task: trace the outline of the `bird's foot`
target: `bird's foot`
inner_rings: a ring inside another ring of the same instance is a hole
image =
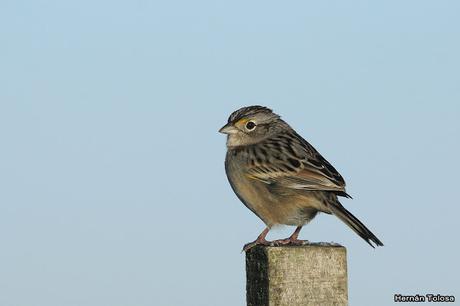
[[[245,244],[243,248],[242,252],[246,252],[252,248],[258,245],[269,246],[273,246],[273,243],[264,239],[256,239],[255,241]]]
[[[281,239],[273,241],[273,245],[278,246],[285,246],[289,245],[298,246],[310,244],[308,240],[302,240],[294,238],[288,237],[290,238],[282,239]]]

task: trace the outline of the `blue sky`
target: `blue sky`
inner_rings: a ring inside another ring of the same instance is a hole
[[[265,1],[0,1],[0,243],[0,304],[6,306],[121,305],[245,305],[245,284],[243,244],[254,239],[264,226],[233,194],[224,174],[225,138],[216,131],[225,123],[230,112],[244,105],[259,104],[271,107],[309,141],[343,174],[353,199],[342,203],[374,231],[386,246],[373,250],[335,217],[320,215],[302,231],[301,237],[314,241],[337,241],[348,249],[350,305],[387,305],[393,303],[393,294],[439,293],[459,296],[458,198],[460,135],[460,26],[458,1],[388,1],[381,3],[366,1],[293,2]],[[284,238],[292,228],[274,230],[269,238]]]

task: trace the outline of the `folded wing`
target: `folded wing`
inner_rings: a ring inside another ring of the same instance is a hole
[[[314,149],[309,143],[296,133],[280,135],[266,140],[253,149],[254,160],[251,160],[248,169],[247,175],[251,178],[270,184],[277,184],[287,188],[316,191],[335,191],[338,195],[348,196],[345,191],[345,181],[335,168]]]

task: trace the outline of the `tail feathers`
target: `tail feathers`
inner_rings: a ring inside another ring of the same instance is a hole
[[[383,246],[383,244],[366,226],[351,213],[347,210],[338,202],[328,206],[332,211],[331,212],[335,215],[346,224],[372,247],[375,248],[375,246],[371,242],[378,246]]]

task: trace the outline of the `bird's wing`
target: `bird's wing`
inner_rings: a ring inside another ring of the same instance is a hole
[[[296,189],[307,190],[335,191],[344,196],[348,196],[345,192],[345,181],[335,168],[325,159],[305,140],[299,135],[294,132],[289,134],[279,135],[256,145],[251,147],[253,159],[249,160],[247,175],[251,178],[270,184],[276,184],[281,187]]]

